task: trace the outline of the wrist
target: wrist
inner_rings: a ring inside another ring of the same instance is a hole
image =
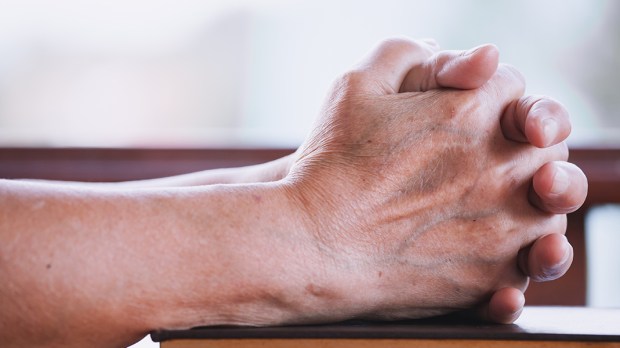
[[[192,211],[186,205],[192,204],[202,206],[199,212],[193,211],[188,222],[175,226],[185,230],[176,230],[171,234],[183,245],[163,245],[158,255],[167,275],[158,274],[156,294],[165,305],[156,310],[162,319],[150,326],[154,328],[165,328],[228,324],[249,325],[270,325],[295,322],[312,321],[319,314],[328,310],[331,298],[336,294],[325,275],[331,271],[330,264],[321,259],[320,249],[309,230],[308,217],[291,199],[289,184],[279,181],[270,183],[243,185],[218,185],[196,189],[185,189],[183,197],[172,210],[182,212]],[[202,203],[211,205],[206,210]]]
[[[249,318],[249,322],[243,324],[265,325],[318,322],[328,320],[345,319],[351,317],[350,309],[351,291],[350,284],[342,278],[344,270],[339,267],[347,268],[347,264],[340,253],[329,250],[317,231],[323,224],[325,218],[324,213],[309,209],[308,205],[300,204],[299,194],[302,192],[300,187],[287,179],[265,184],[252,185],[257,191],[252,196],[261,195],[265,204],[259,211],[269,226],[252,244],[258,255],[271,255],[264,259],[260,268],[253,271],[256,281],[254,291],[264,295],[255,305],[249,306],[265,313],[273,313],[273,317]]]
[[[295,153],[293,153],[288,155],[269,162],[268,162],[251,167],[251,170],[247,171],[246,176],[238,183],[250,183],[273,182],[284,179],[288,174],[294,159]]]
[[[296,262],[303,262],[298,266],[300,277],[298,282],[287,281],[282,285],[286,293],[295,295],[295,315],[286,322],[295,323],[309,323],[350,319],[363,314],[366,309],[365,294],[369,284],[368,273],[368,261],[357,241],[350,240],[345,236],[352,228],[347,218],[350,208],[340,202],[328,202],[318,193],[301,180],[287,178],[280,183],[290,216],[294,217],[303,236],[303,240],[298,246],[304,245],[307,254],[303,259],[297,258]],[[339,196],[334,192],[330,192],[330,196]],[[359,289],[365,289],[362,293]]]
[[[320,274],[315,273],[309,278],[314,282],[308,282],[305,289],[305,302],[311,304],[305,311],[308,315],[302,318],[309,322],[343,320],[361,317],[365,318],[390,317],[383,314],[386,307],[397,316],[404,310],[407,317],[418,317],[446,313],[442,308],[436,308],[428,289],[434,288],[430,284],[437,278],[432,269],[422,269],[404,286],[399,280],[402,276],[393,271],[402,267],[399,250],[391,249],[389,240],[377,239],[377,236],[389,236],[391,227],[382,218],[382,207],[365,206],[359,202],[370,202],[374,200],[364,195],[363,190],[357,189],[345,181],[343,186],[325,181],[321,182],[305,180],[303,176],[293,175],[287,187],[288,197],[301,220],[305,220],[304,229],[315,248],[314,258],[309,262],[308,271],[320,268]],[[403,293],[416,300],[409,302],[407,308],[401,308],[401,304]],[[333,178],[333,175],[322,175],[321,178]]]

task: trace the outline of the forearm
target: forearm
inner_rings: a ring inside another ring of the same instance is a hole
[[[108,192],[75,187],[9,182],[2,182],[0,192],[0,306],[0,342],[2,346],[44,345],[124,345],[155,328],[230,323],[261,324],[282,322],[302,315],[302,301],[294,295],[301,295],[308,277],[302,269],[303,260],[312,259],[314,251],[300,247],[310,245],[292,210],[285,203],[285,193],[275,184],[203,187],[199,189],[135,190],[113,190]]]
[[[276,160],[260,164],[250,166],[230,168],[225,168],[209,170],[169,177],[146,180],[128,181],[115,184],[124,187],[172,187],[193,186],[219,184],[238,184],[268,182],[276,181],[285,177],[289,170],[291,159],[291,155]]]

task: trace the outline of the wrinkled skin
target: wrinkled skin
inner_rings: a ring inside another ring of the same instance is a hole
[[[566,220],[564,215],[555,215],[540,209],[529,200],[532,178],[543,165],[565,167],[584,188],[585,178],[579,169],[567,163],[568,151],[564,142],[543,149],[507,138],[501,124],[523,96],[524,80],[514,68],[502,64],[479,89],[431,89],[438,84],[427,77],[416,83],[415,71],[430,54],[416,46],[418,62],[399,64],[384,58],[393,56],[403,44],[397,40],[386,43],[359,67],[344,75],[336,81],[315,130],[297,153],[288,177],[296,200],[308,213],[326,274],[338,279],[342,293],[356,294],[352,300],[356,305],[343,310],[349,316],[392,318],[428,316],[483,305],[496,292],[508,289],[507,298],[527,287],[528,277],[519,267],[518,255],[535,241],[553,233],[564,233]],[[512,321],[523,303],[505,305],[513,309],[503,321]],[[426,91],[395,93],[400,90],[415,88]],[[378,71],[389,78],[377,79]],[[582,200],[583,191],[576,200]]]

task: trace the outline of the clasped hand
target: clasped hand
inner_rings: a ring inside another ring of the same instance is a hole
[[[572,248],[563,235],[566,228],[566,214],[575,210],[584,202],[588,183],[580,169],[567,162],[568,151],[564,141],[571,131],[568,113],[560,103],[545,96],[524,96],[525,80],[514,67],[498,64],[498,49],[488,44],[469,51],[439,51],[435,41],[385,40],[354,68],[337,79],[329,94],[316,127],[294,156],[287,178],[291,195],[307,216],[320,258],[320,265],[330,287],[347,296],[347,304],[333,310],[344,317],[400,318],[426,316],[475,307],[483,318],[499,322],[512,322],[518,317],[524,304],[523,294],[530,278],[540,281],[557,279],[566,272],[572,261]]]

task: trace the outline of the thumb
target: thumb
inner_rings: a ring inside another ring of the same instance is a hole
[[[400,92],[417,92],[440,88],[474,89],[480,87],[490,79],[498,68],[499,56],[499,52],[496,46],[489,44],[485,44],[467,51],[444,51],[436,53],[423,63],[415,66],[407,73],[401,85]]]
[[[358,87],[367,92],[380,95],[398,93],[400,87],[403,83],[405,77],[414,66],[420,65],[427,60],[437,51],[438,47],[434,41],[430,40],[413,40],[406,38],[392,38],[381,42],[357,64],[348,77],[359,83]]]

